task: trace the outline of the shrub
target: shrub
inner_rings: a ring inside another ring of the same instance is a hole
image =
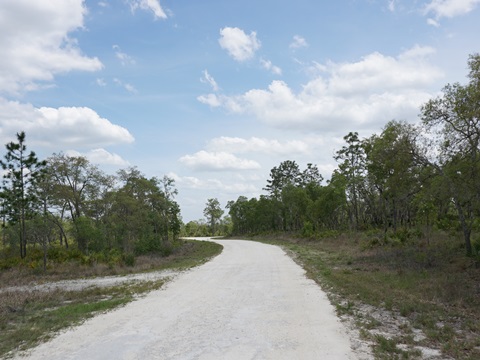
[[[313,237],[314,233],[314,229],[313,224],[309,221],[305,221],[303,225],[302,232],[302,236],[308,238],[309,238]]]
[[[131,267],[135,266],[135,257],[133,253],[124,253],[122,258],[125,265]]]

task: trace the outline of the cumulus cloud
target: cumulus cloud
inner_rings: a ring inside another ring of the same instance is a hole
[[[56,108],[46,107],[36,108],[30,104],[22,104],[18,102],[10,101],[0,98],[0,137],[4,139],[10,137],[20,131],[25,131],[33,143],[50,148],[92,148],[133,142],[134,138],[127,129],[113,123],[97,114],[94,110],[84,107],[66,107]],[[7,142],[3,139],[2,143]]]
[[[252,184],[244,182],[230,182],[226,183],[218,179],[200,179],[196,177],[186,176],[181,176],[172,172],[167,175],[171,178],[174,179],[176,184],[184,188],[199,190],[207,190],[211,191],[214,190],[219,191],[230,194],[249,194],[258,192],[258,187]]]
[[[255,52],[261,47],[261,43],[257,38],[257,34],[253,30],[248,36],[243,30],[236,27],[226,27],[220,30],[220,39],[218,40],[221,47],[226,50],[231,57],[237,61],[241,62],[252,59],[255,55]]]
[[[77,157],[80,156],[87,158],[91,163],[101,165],[111,165],[121,167],[129,166],[131,164],[125,160],[119,155],[108,151],[102,148],[97,148],[84,153],[79,152],[75,150],[69,150],[65,151],[65,155]]]
[[[304,47],[308,47],[308,44],[306,40],[302,37],[298,35],[294,35],[292,43],[289,44],[290,48],[295,49],[296,49]]]
[[[138,9],[149,11],[153,14],[155,19],[166,19],[167,17],[166,13],[163,9],[158,0],[128,0],[128,2],[132,11],[133,12],[134,12]]]
[[[260,165],[256,161],[239,158],[232,154],[227,152],[208,152],[203,150],[191,155],[186,155],[180,158],[179,161],[191,169],[199,171],[216,171],[239,170],[250,170],[259,169]]]
[[[87,11],[82,0],[55,0],[47,1],[11,0],[3,0],[0,27],[0,47],[2,51],[2,60],[0,64],[0,93],[14,95],[25,91],[34,90],[52,82],[56,74],[68,72],[73,70],[92,71],[100,70],[103,66],[99,59],[88,57],[82,54],[75,39],[70,37],[70,33],[83,28],[84,17]]]
[[[424,10],[425,14],[434,13],[436,20],[443,18],[451,18],[457,16],[466,14],[474,10],[479,3],[480,5],[480,0],[431,0],[426,6]]]
[[[270,155],[282,155],[305,154],[310,152],[310,145],[305,141],[291,140],[283,142],[274,139],[270,139],[254,137],[247,139],[236,137],[227,137],[223,136],[210,140],[206,148],[211,151],[228,151],[232,153],[262,153]]]
[[[227,99],[225,98],[227,97],[218,97],[217,95],[213,94],[205,94],[207,95],[202,95],[197,97],[197,100],[200,102],[210,106],[211,107],[219,107],[223,105]]]
[[[248,113],[273,126],[287,128],[322,131],[336,129],[340,126],[375,127],[393,118],[406,119],[416,118],[421,105],[431,97],[428,87],[444,75],[441,71],[429,63],[428,58],[435,50],[428,47],[415,46],[395,57],[383,55],[377,52],[367,55],[357,62],[347,63],[339,63],[329,62],[321,66],[316,66],[317,75],[304,85],[301,91],[297,93],[284,81],[274,81],[265,89],[252,89],[243,94],[234,96],[217,95],[213,97],[205,95],[197,99],[211,106],[222,107],[232,113]]]

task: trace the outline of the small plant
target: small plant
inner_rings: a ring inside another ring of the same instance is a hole
[[[128,254],[123,254],[123,262],[124,262],[126,266],[133,267],[135,264],[135,257],[133,253],[126,253]]]

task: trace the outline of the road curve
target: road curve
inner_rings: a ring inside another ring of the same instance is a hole
[[[303,269],[291,260],[280,247],[253,242],[238,240],[218,240],[224,247],[223,252],[211,261],[199,267],[178,276],[164,288],[150,293],[145,297],[114,311],[92,318],[80,326],[70,329],[23,355],[30,359],[68,360],[105,359],[202,359],[230,359],[234,360],[255,359],[305,359],[356,359],[346,332],[325,295],[315,283],[305,277]]]

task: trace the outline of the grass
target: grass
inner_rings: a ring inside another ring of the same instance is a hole
[[[124,305],[138,297],[159,288],[164,284],[165,280],[147,281],[125,283],[119,286],[104,288],[92,287],[79,291],[66,291],[62,290],[46,291],[22,291],[14,290],[2,291],[2,287],[17,285],[26,285],[33,281],[39,283],[65,279],[80,278],[93,275],[97,276],[167,269],[185,269],[202,264],[221,252],[222,246],[211,242],[195,241],[187,241],[177,252],[166,258],[153,256],[138,258],[134,267],[119,266],[115,268],[100,266],[81,266],[77,264],[60,264],[45,274],[36,272],[35,269],[26,270],[22,268],[0,272],[1,281],[0,290],[0,358],[8,358],[16,351],[25,350],[34,346],[40,342],[48,340],[54,333],[73,325],[78,324],[95,315]]]
[[[404,243],[380,244],[375,240],[378,234],[357,233],[353,234],[340,234],[308,240],[271,237],[263,241],[283,246],[306,270],[309,277],[318,282],[328,293],[340,316],[354,317],[363,337],[372,344],[374,356],[378,359],[421,359],[420,347],[440,350],[443,355],[458,359],[480,359],[480,270],[471,258],[467,258],[461,241],[439,232],[427,245],[420,237]],[[413,330],[424,334],[420,339],[414,340],[412,334]]]

